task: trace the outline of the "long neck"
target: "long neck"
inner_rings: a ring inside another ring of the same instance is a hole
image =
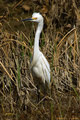
[[[38,25],[35,36],[34,45],[34,57],[37,53],[38,55],[39,49],[39,42],[40,34],[43,28],[43,22],[39,23],[38,24]]]

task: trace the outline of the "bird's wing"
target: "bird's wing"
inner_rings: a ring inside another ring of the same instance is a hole
[[[41,52],[41,56],[43,60],[45,65],[49,72],[50,72],[50,66],[47,60],[43,54]]]
[[[41,63],[43,74],[43,76],[46,82],[49,83],[50,83],[50,67],[48,62],[42,53],[41,54]]]

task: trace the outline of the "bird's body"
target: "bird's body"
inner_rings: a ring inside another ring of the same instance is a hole
[[[34,21],[32,22],[37,22],[38,24],[38,26],[36,31],[34,43],[34,47],[33,58],[31,64],[31,68],[32,72],[34,75],[35,76],[38,78],[40,78],[37,80],[40,80],[41,79],[44,84],[46,83],[44,82],[47,82],[49,86],[50,82],[50,66],[47,60],[43,54],[39,49],[39,40],[41,32],[43,28],[44,19],[43,18],[41,14],[39,13],[33,13],[32,18],[28,19],[26,19],[23,21],[27,20]]]
[[[48,63],[46,59],[42,53],[43,52],[39,52],[36,59],[35,60],[33,56],[33,61],[31,63],[31,67],[33,75],[37,77],[37,78],[41,78],[42,81],[45,85],[45,80],[48,84],[49,86],[50,80],[50,68]]]

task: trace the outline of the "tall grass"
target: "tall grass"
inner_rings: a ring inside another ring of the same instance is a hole
[[[32,29],[28,28],[29,27],[28,23],[20,23],[24,28],[19,32],[15,32],[9,22],[5,23],[7,22],[1,21],[2,25],[3,23],[8,24],[9,29],[11,29],[10,33],[5,29],[2,28],[0,31],[0,117],[2,120],[11,119],[11,120],[16,119],[16,120],[23,119],[33,119],[48,120],[65,119],[67,120],[76,118],[79,119],[80,117],[79,111],[80,105],[80,94],[79,96],[80,90],[80,71],[79,67],[80,65],[79,54],[80,50],[79,45],[79,28],[73,27],[72,27],[75,22],[76,14],[75,9],[76,11],[74,4],[75,4],[74,0],[69,1],[73,1],[72,4],[68,4],[68,0],[62,1],[52,1],[54,0],[47,2],[46,0],[45,5],[46,6],[43,10],[47,12],[48,11],[48,14],[45,13],[43,14],[46,20],[45,25],[46,23],[46,32],[43,31],[41,35],[40,42],[40,49],[43,53],[49,62],[50,63],[51,73],[51,92],[49,95],[49,90],[47,95],[43,95],[43,93],[41,93],[41,98],[39,102],[37,102],[37,98],[36,87],[33,80],[33,75],[32,77],[29,67],[30,69],[30,58],[33,54],[34,36],[36,28],[36,26],[32,24]],[[17,9],[20,7],[18,6],[13,7]],[[40,5],[44,5],[41,2],[40,0],[40,4]],[[50,10],[47,10],[48,9],[50,4]],[[41,6],[40,10],[43,7],[45,6]],[[39,6],[37,5],[37,6],[36,10]],[[26,31],[28,31],[28,35]],[[36,1],[34,2],[37,4]],[[15,4],[18,5],[20,4]]]

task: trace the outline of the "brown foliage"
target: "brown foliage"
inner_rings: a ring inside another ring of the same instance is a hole
[[[29,0],[14,1],[10,0],[0,1],[0,6],[1,10],[0,17],[0,119],[3,120],[15,120],[13,119],[20,120],[18,119],[27,120],[25,119],[32,120],[32,119],[39,120],[46,120],[67,119],[65,120],[74,119],[79,119],[80,117],[80,61],[80,33],[79,35],[80,29],[80,10],[79,6],[80,2],[73,0],[33,0],[29,1]],[[35,26],[30,26],[32,24],[19,22],[20,19],[31,15],[32,11],[36,11],[41,12],[44,17],[45,21],[44,27],[44,31],[41,36],[40,43],[41,50],[49,61],[51,68],[51,94],[48,90],[48,95],[44,95],[44,93],[40,90],[40,101],[38,101],[37,89],[34,83],[33,78],[30,72],[30,59],[32,55],[33,47],[33,43],[35,30]]]

